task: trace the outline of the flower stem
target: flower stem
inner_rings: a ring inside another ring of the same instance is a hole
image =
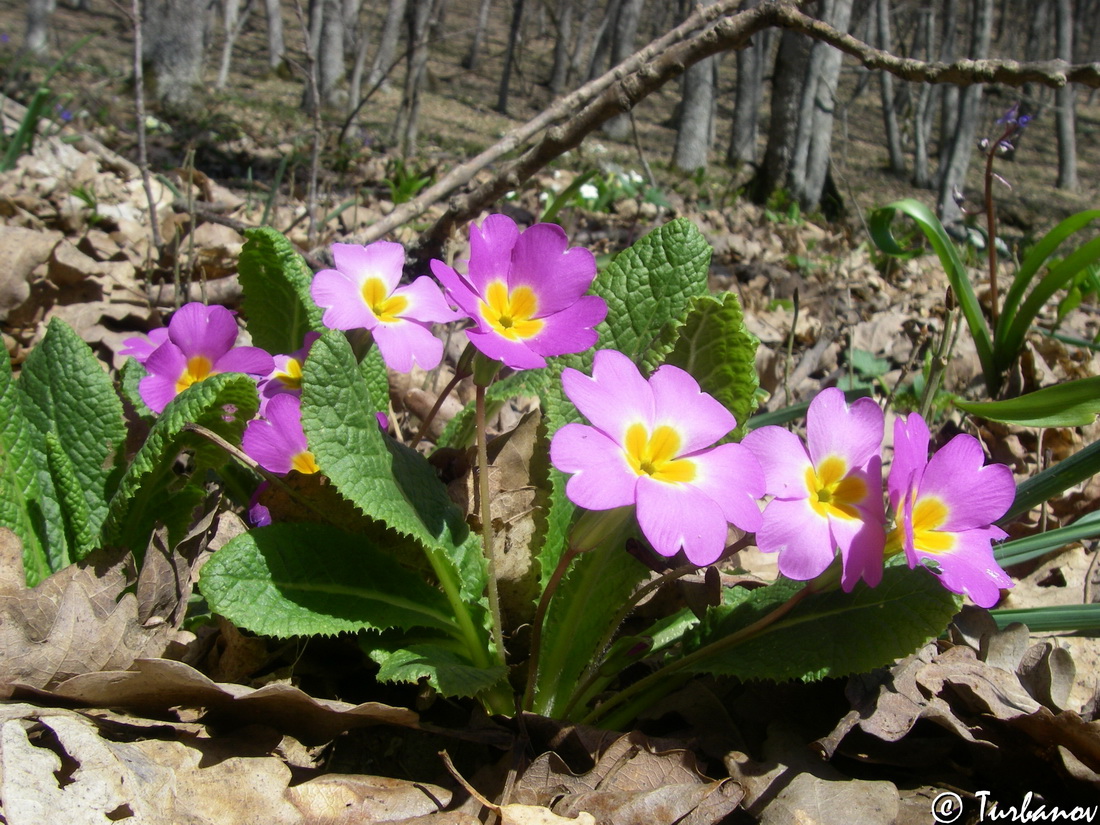
[[[418,443],[422,440],[427,433],[430,426],[435,417],[438,413],[442,405],[457,386],[468,375],[457,372],[456,373],[438,396],[435,402],[425,418],[415,436],[409,443],[409,448],[415,448]]]
[[[810,582],[781,605],[755,622],[730,635],[709,644],[692,653],[665,665],[617,694],[591,712],[581,720],[581,724],[594,724],[608,718],[610,711],[629,701],[646,694],[671,676],[700,661],[734,647],[755,636],[785,616],[805,598],[818,590],[814,582]],[[646,706],[632,701],[630,706],[633,716]],[[621,711],[616,713],[614,719],[618,723],[625,717]]]
[[[1002,136],[988,147],[986,154],[986,163],[984,177],[984,193],[987,228],[987,251],[990,291],[990,306],[991,326],[995,335],[999,316],[999,304],[997,279],[998,265],[996,246],[996,226],[995,207],[993,195],[993,162],[1000,146],[1011,137],[1017,127],[1012,123],[1007,126]]]
[[[523,697],[522,708],[529,711],[532,707],[538,672],[539,660],[545,616],[551,599],[573,560],[581,552],[572,545],[562,554],[539,600],[533,620],[527,680]]]
[[[490,502],[489,465],[487,451],[487,430],[485,406],[485,387],[478,383],[476,387],[476,418],[480,514],[484,550],[488,563],[488,574],[487,593],[491,616],[492,628],[492,641],[499,663],[506,664],[506,654],[503,640],[502,623],[499,599],[497,575]]]

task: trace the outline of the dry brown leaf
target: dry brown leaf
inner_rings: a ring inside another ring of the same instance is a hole
[[[125,590],[133,583],[127,572],[129,554],[98,552],[50,576],[33,589],[25,588],[21,543],[7,528],[0,529],[0,685],[19,684],[43,689],[76,675],[129,667],[136,658],[161,655],[176,633],[175,625],[163,617],[148,616],[142,621],[138,598]]]
[[[695,811],[703,807],[711,821],[718,821],[735,808],[741,799],[741,789],[733,783],[709,780],[699,772],[694,754],[684,749],[659,750],[639,732],[633,732],[617,739],[600,756],[593,769],[581,775],[573,774],[557,753],[547,753],[536,758],[516,784],[515,796],[522,803],[550,806],[556,813],[574,815],[584,812],[592,813],[601,824],[616,825],[643,822],[659,825],[683,821]]]
[[[332,700],[315,699],[292,685],[274,683],[255,689],[239,685],[217,683],[184,663],[161,659],[134,661],[132,670],[94,673],[75,677],[57,686],[50,693],[91,707],[106,706],[126,708],[140,712],[163,712],[177,706],[205,708],[210,722],[225,721],[235,726],[257,723],[276,728],[308,744],[324,742],[347,730],[379,724],[392,724],[415,728],[419,717],[413,711],[372,702],[358,705]]]
[[[343,774],[335,774],[318,777],[287,789],[287,797],[302,814],[309,825],[355,825],[362,822],[380,823],[397,821],[426,816],[439,811],[450,803],[452,796],[451,792],[439,786],[393,778]]]
[[[574,817],[559,816],[546,807],[518,804],[511,804],[500,807],[501,825],[564,825],[568,823],[575,825],[595,825],[596,820],[591,814],[584,812],[580,813]]]

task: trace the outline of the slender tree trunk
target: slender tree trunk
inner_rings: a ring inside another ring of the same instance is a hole
[[[553,62],[549,84],[550,93],[555,96],[561,94],[567,82],[570,63],[569,45],[572,37],[572,22],[574,11],[573,0],[559,0],[555,24],[556,36],[553,55]]]
[[[345,50],[344,46],[345,34],[342,0],[323,0],[324,6],[322,33],[318,51],[319,93],[323,102],[328,105],[336,102],[336,94],[338,85],[346,76]]]
[[[616,21],[611,49],[611,65],[616,66],[635,52],[639,22],[644,0],[623,0],[620,6],[618,17]],[[609,119],[603,126],[604,133],[616,140],[625,139],[630,129],[630,114],[622,114]]]
[[[1058,143],[1058,169],[1057,186],[1060,189],[1075,191],[1078,187],[1075,129],[1075,91],[1072,83],[1067,83],[1056,91],[1056,131]],[[1073,61],[1073,14],[1071,0],[1055,0],[1057,57],[1068,62]]]
[[[809,138],[804,155],[800,153],[792,170],[791,191],[799,200],[804,210],[814,209],[821,203],[830,164],[831,143],[837,88],[842,60],[841,52],[816,42],[813,52],[820,52],[820,69],[811,76],[810,83],[816,87],[812,96],[804,95],[812,107],[808,112],[804,107],[802,115],[810,120]],[[854,0],[832,0],[827,5],[825,20],[842,32],[848,32]]]
[[[914,171],[912,181],[914,186],[927,189],[932,187],[928,146],[931,133],[934,96],[932,84],[922,84],[918,94],[913,116],[914,156]],[[920,16],[918,24],[918,44],[914,50],[914,56],[928,60],[931,54],[932,34],[934,30],[934,13],[930,8],[919,12]]]
[[[609,0],[605,13],[600,24],[594,33],[592,48],[588,66],[587,80],[591,80],[603,74],[608,68],[608,61],[614,37],[615,23],[618,17],[623,0]]]
[[[54,7],[53,0],[28,0],[25,22],[26,22],[23,50],[31,54],[39,55],[46,52],[48,45],[48,27],[49,17]]]
[[[890,171],[902,175],[905,170],[905,161],[896,108],[896,100],[893,75],[884,71],[879,71],[881,99],[889,160]],[[876,0],[875,15],[878,48],[891,54],[893,49],[890,10],[890,0]]]
[[[389,0],[386,16],[379,42],[378,50],[375,56],[367,81],[368,88],[372,88],[383,80],[391,68],[397,52],[397,46],[401,31],[402,24],[406,16],[407,0]]]
[[[511,21],[508,42],[505,55],[505,61],[498,96],[496,111],[507,114],[511,75],[519,42],[525,4],[525,0],[513,0]]]
[[[285,44],[283,32],[282,10],[280,0],[264,0],[267,22],[268,44],[268,62],[270,68],[276,69],[282,64],[285,54]]]
[[[145,63],[151,67],[158,100],[169,106],[183,106],[189,103],[200,82],[204,59],[204,32],[208,8],[206,0],[147,0],[143,14],[145,36],[143,46]]]
[[[954,197],[955,190],[964,187],[967,169],[975,142],[983,89],[981,84],[972,84],[964,89],[960,96],[956,130],[943,168],[939,187],[938,208],[941,219],[945,225],[958,221],[961,216],[961,210]],[[980,59],[988,56],[992,32],[993,0],[976,0],[973,18],[970,58]]]
[[[773,42],[773,30],[769,29],[756,35],[751,46],[736,52],[737,71],[736,88],[730,142],[727,154],[727,161],[732,164],[754,163],[756,159],[756,146],[758,137],[760,109],[762,101],[764,73]],[[759,4],[760,0],[747,0],[743,8],[752,8]]]
[[[487,31],[491,8],[492,0],[480,0],[474,35],[467,53],[461,65],[468,70],[475,70],[479,61],[482,47]]]
[[[414,149],[418,132],[418,119],[421,100],[421,93],[429,55],[429,34],[432,28],[433,17],[439,12],[444,0],[413,0],[406,10],[409,43],[413,44],[408,53],[404,93],[395,124],[394,141],[399,144],[402,155],[407,157]]]
[[[938,96],[940,100],[940,129],[939,152],[940,169],[937,177],[938,181],[942,181],[943,171],[947,164],[947,157],[950,152],[958,122],[960,93],[958,87],[947,85],[939,87]],[[959,25],[959,0],[945,0],[942,24],[941,43],[939,60],[943,62],[952,62],[958,57],[957,36]]]
[[[785,30],[781,35],[773,74],[769,126],[764,159],[753,182],[752,195],[754,202],[764,204],[773,192],[785,186],[792,163],[803,89],[809,66],[812,42],[808,37]]]
[[[239,36],[243,30],[252,8],[252,0],[246,0],[242,10],[241,5],[241,0],[223,0],[224,24],[225,35],[218,75],[216,80],[215,87],[220,90],[225,88],[228,78],[232,56],[232,51]]]
[[[674,165],[682,171],[693,172],[707,166],[708,156],[712,143],[714,116],[716,78],[718,66],[718,55],[713,55],[697,62],[688,68],[683,77],[683,94],[673,158]]]

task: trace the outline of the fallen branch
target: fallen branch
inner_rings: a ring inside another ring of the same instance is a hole
[[[692,64],[713,54],[747,47],[753,35],[769,27],[798,31],[851,55],[868,68],[880,69],[912,82],[965,85],[992,82],[1015,86],[1033,82],[1057,88],[1069,82],[1100,89],[1100,63],[1071,65],[1057,60],[1026,63],[1010,60],[961,60],[951,63],[929,62],[899,57],[873,47],[806,14],[791,0],[768,0],[749,10],[737,11],[741,0],[721,0],[699,9],[676,28],[651,43],[612,70],[558,100],[530,121],[508,132],[500,141],[453,170],[408,203],[403,204],[365,231],[362,242],[371,243],[426,212],[434,204],[453,197],[444,215],[423,235],[414,255],[418,258],[440,255],[442,245],[457,225],[471,219],[510,190],[518,187],[553,159],[575,146],[612,116],[628,111],[639,101],[679,75]],[[464,194],[454,196],[481,171],[540,135],[546,133],[519,157],[503,165],[492,179]]]

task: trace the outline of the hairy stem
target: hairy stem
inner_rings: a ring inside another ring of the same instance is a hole
[[[476,417],[480,514],[484,550],[488,563],[488,578],[487,591],[492,623],[492,641],[500,664],[506,663],[506,654],[503,639],[501,613],[500,608],[490,503],[489,466],[487,451],[487,430],[485,408],[485,387],[478,383],[476,387]]]

